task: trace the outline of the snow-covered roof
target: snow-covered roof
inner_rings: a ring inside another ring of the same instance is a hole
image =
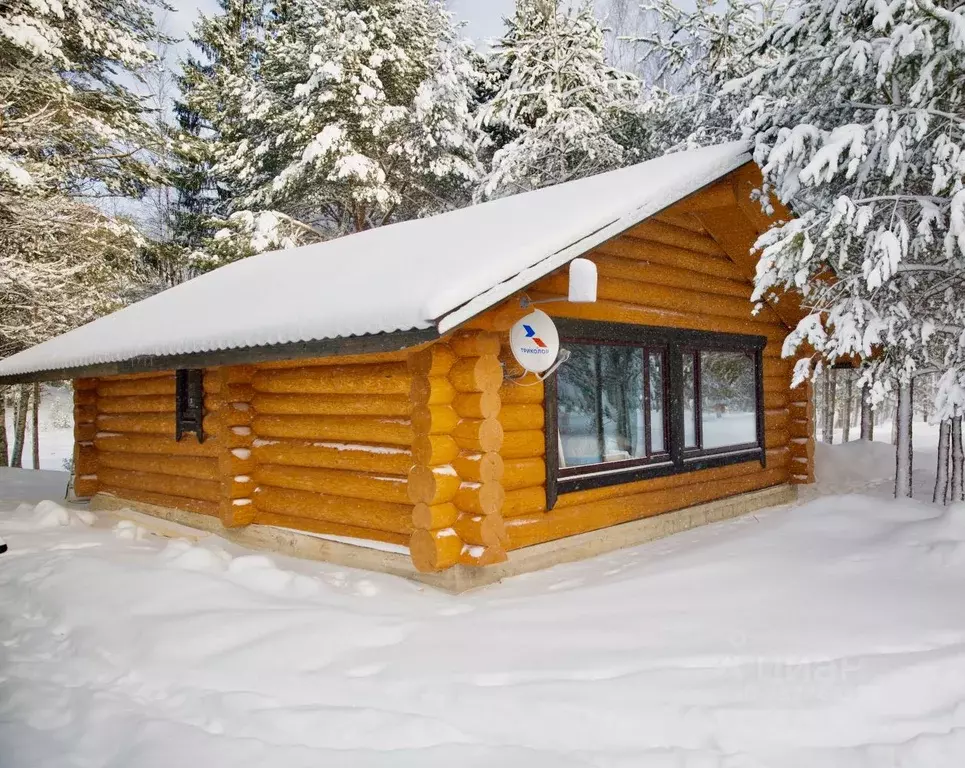
[[[750,161],[745,143],[736,142],[669,155],[619,170],[426,218],[400,223],[296,249],[260,255],[229,264],[1,361],[0,378],[72,370],[139,359],[177,356],[420,330],[428,338],[448,331],[589,250]]]

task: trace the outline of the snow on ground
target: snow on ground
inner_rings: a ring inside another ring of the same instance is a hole
[[[247,552],[211,535],[196,542],[162,539],[131,523],[55,505],[0,503],[0,533],[11,547],[0,559],[0,763],[6,768],[65,766],[144,768],[197,765],[213,768],[351,766],[588,766],[801,767],[961,766],[965,755],[965,508],[887,500],[889,479],[865,489],[873,495],[824,497],[691,531],[661,541],[529,575],[456,598],[389,576]],[[870,483],[891,457],[889,446],[847,445],[819,453],[824,491],[836,488],[829,468],[848,464]],[[58,499],[64,476],[50,472],[49,496]],[[0,476],[0,490],[12,481],[9,471]]]

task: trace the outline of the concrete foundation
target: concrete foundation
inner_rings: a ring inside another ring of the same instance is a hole
[[[419,573],[407,554],[330,540],[316,535],[269,526],[251,525],[241,528],[227,528],[215,517],[123,499],[99,492],[91,501],[91,509],[109,511],[121,518],[129,519],[163,536],[202,538],[202,532],[215,534],[245,547],[396,575],[454,593],[458,593],[495,583],[508,577],[590,557],[654,540],[702,525],[743,515],[767,507],[790,503],[797,499],[797,486],[781,485],[718,500],[671,512],[512,551],[507,562],[481,568],[458,566],[439,573]]]

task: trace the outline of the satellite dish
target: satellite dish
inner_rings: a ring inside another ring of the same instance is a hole
[[[535,310],[515,323],[510,333],[510,342],[513,355],[517,362],[527,371],[539,374],[548,371],[554,364],[559,354],[560,348],[559,334],[553,320],[545,313],[539,310]]]

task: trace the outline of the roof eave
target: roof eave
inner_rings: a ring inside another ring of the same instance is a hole
[[[378,354],[403,350],[431,342],[439,338],[439,331],[435,327],[340,338],[294,342],[174,355],[159,355],[139,356],[125,360],[59,369],[29,372],[0,376],[0,385],[110,376],[191,368],[203,368],[352,355]]]

